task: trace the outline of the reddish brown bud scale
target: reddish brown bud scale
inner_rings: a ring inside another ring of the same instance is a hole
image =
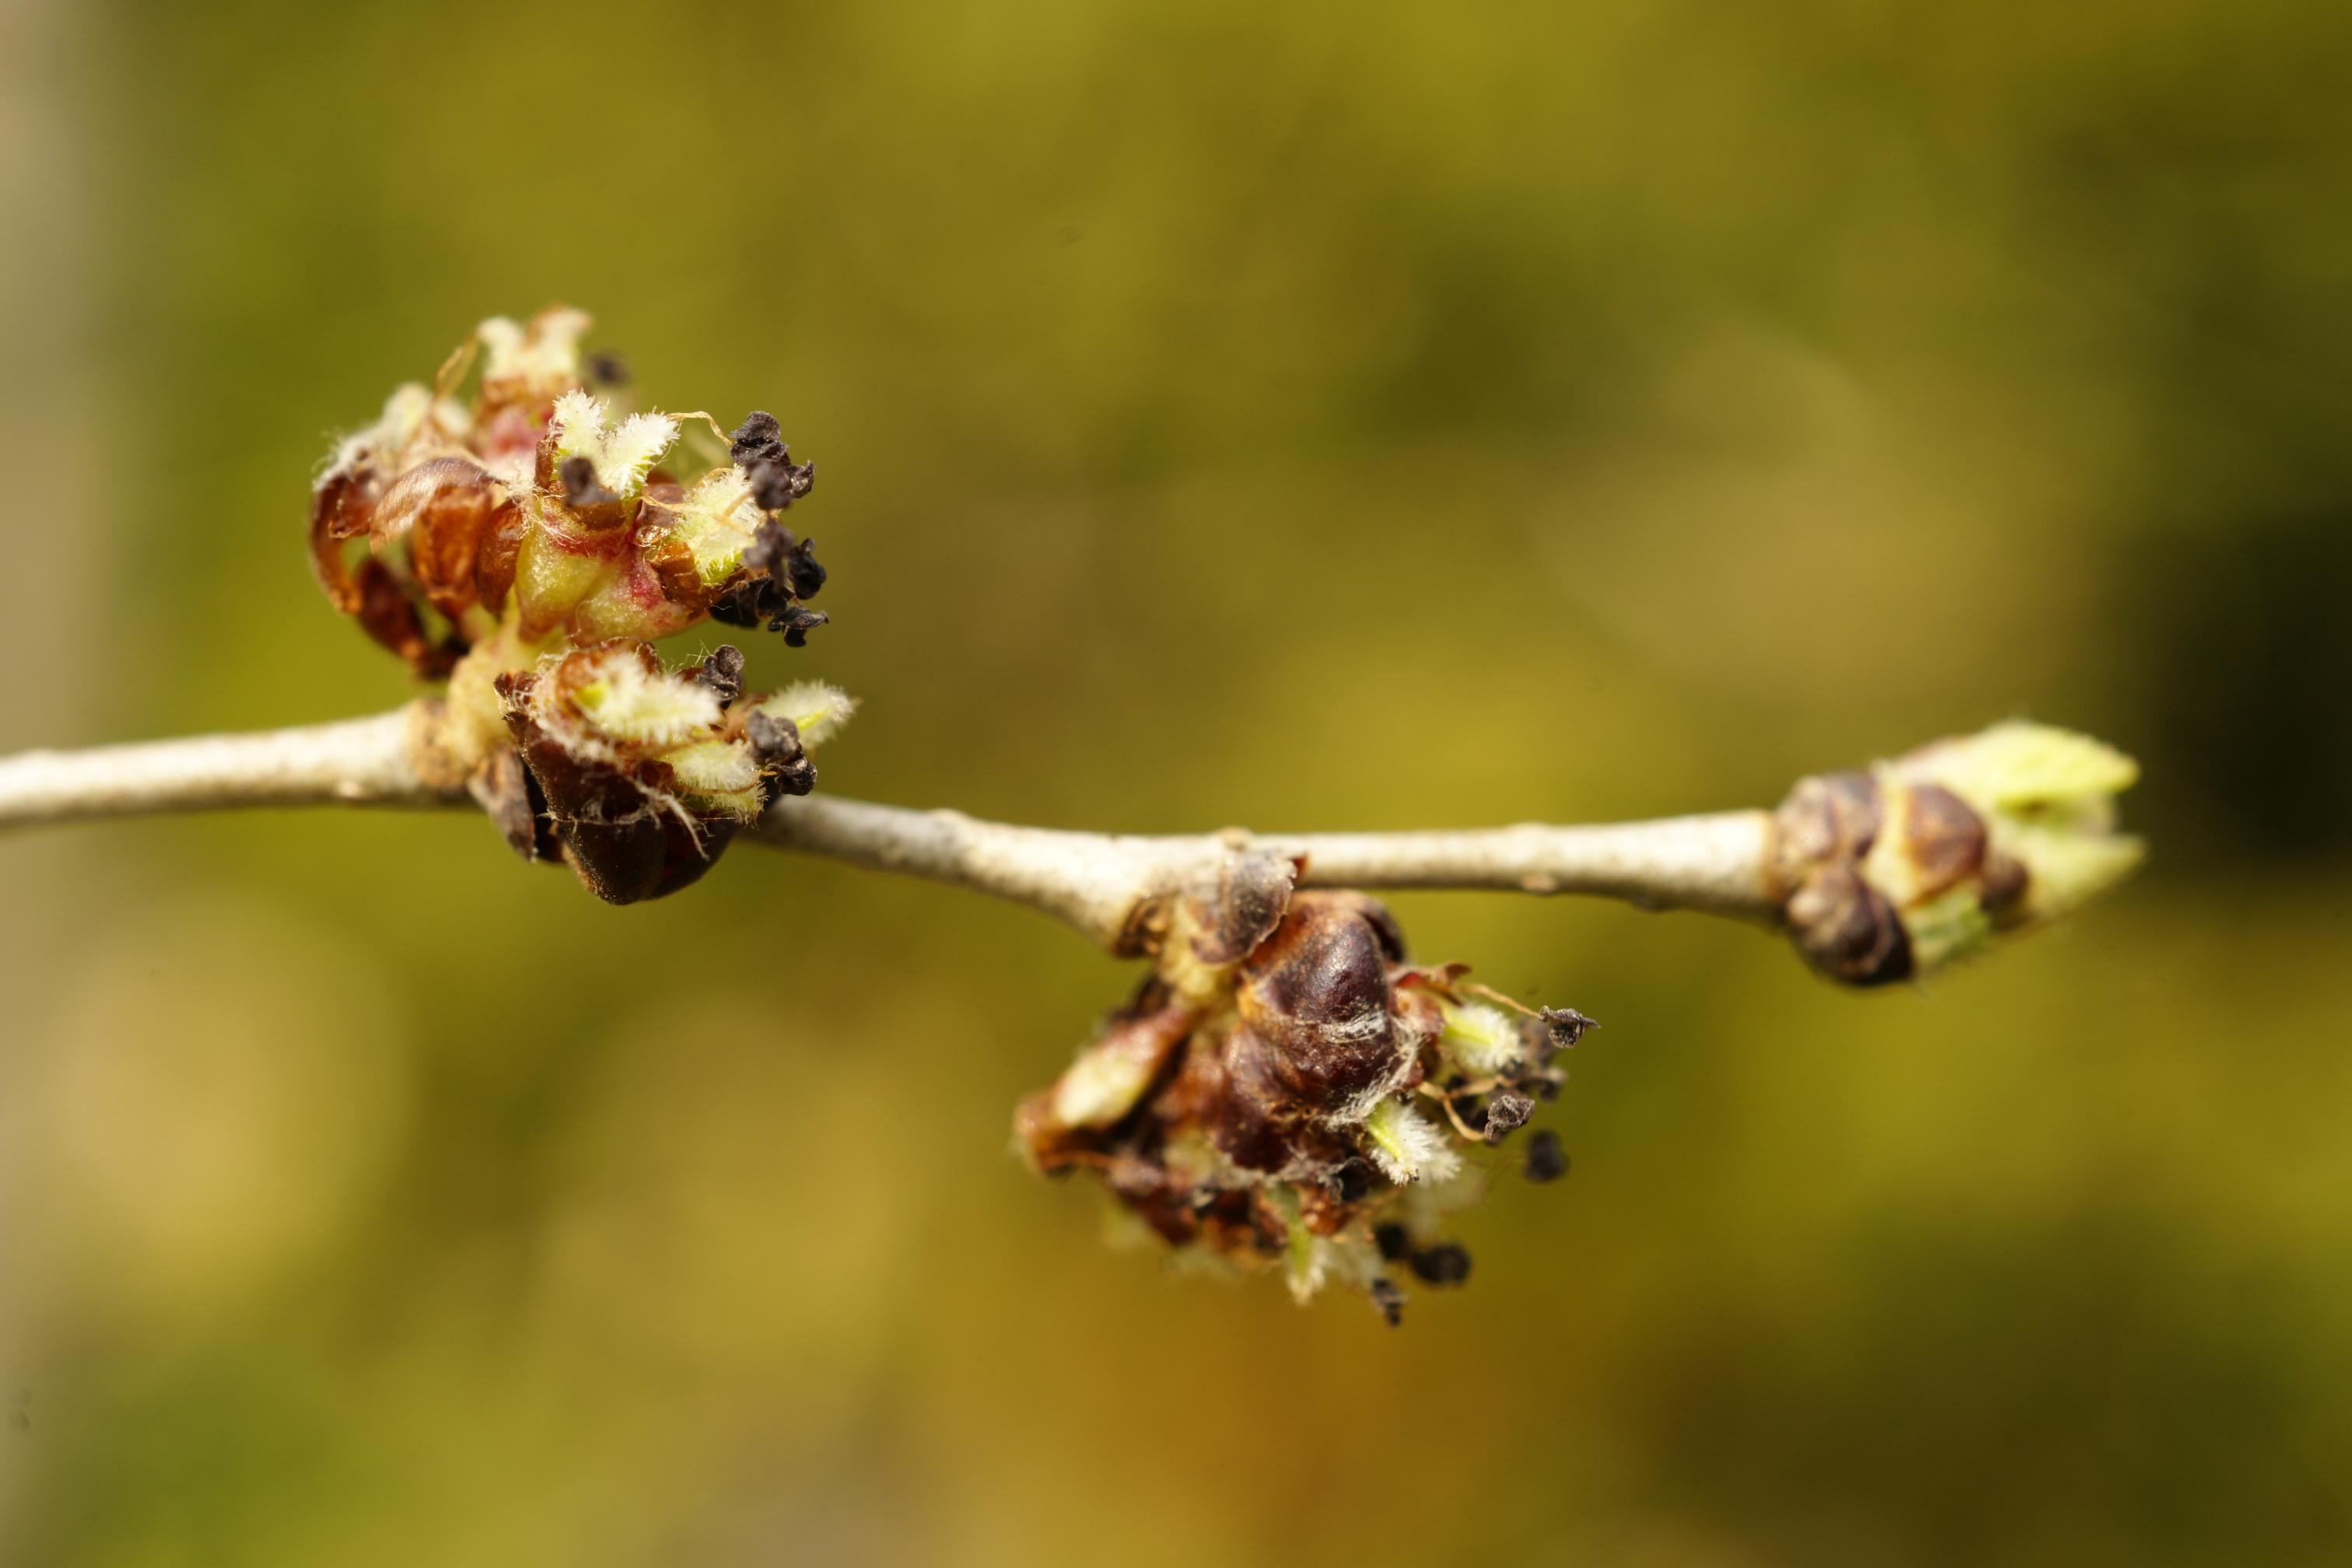
[[[1919,880],[1917,897],[1933,898],[1983,872],[1988,847],[1988,833],[1982,818],[1954,793],[1936,784],[1914,784],[1905,793],[1906,803],[1902,830]]]
[[[1591,1023],[1572,1009],[1512,1020],[1464,982],[1464,967],[1412,968],[1396,921],[1380,902],[1355,891],[1294,892],[1297,863],[1262,854],[1237,857],[1155,907],[1136,928],[1139,942],[1159,959],[1159,970],[1056,1085],[1023,1103],[1015,1129],[1038,1170],[1101,1170],[1110,1193],[1164,1240],[1250,1265],[1285,1261],[1302,1293],[1332,1273],[1362,1289],[1392,1319],[1403,1296],[1379,1259],[1409,1258],[1423,1282],[1457,1283],[1468,1274],[1466,1252],[1420,1235],[1430,1216],[1406,1202],[1414,1187],[1450,1182],[1465,1154],[1503,1141],[1526,1123],[1560,1079],[1549,1058]],[[1456,1138],[1411,1107],[1448,1050],[1457,1016],[1479,1049],[1497,1052],[1475,1083],[1449,1066],[1447,1108],[1465,1129]]]
[[[509,501],[495,509],[480,536],[474,563],[474,582],[477,603],[493,615],[503,612],[515,578],[520,548],[530,523],[519,506]]]
[[[1184,895],[1192,906],[1197,933],[1190,939],[1193,955],[1205,964],[1223,965],[1240,963],[1273,933],[1288,907],[1300,863],[1288,857],[1255,853],[1231,858],[1218,868],[1213,884]]]
[[[346,614],[357,614],[364,599],[347,561],[343,543],[371,531],[378,482],[371,472],[332,474],[313,495],[309,537],[314,574],[334,606]]]
[[[1388,962],[1380,935],[1358,906],[1360,894],[1297,894],[1278,927],[1250,954],[1237,1000],[1242,1022],[1273,1047],[1272,1068],[1293,1101],[1313,1112],[1327,1114],[1404,1073],[1404,1054],[1394,1027]]]
[[[1914,968],[1909,941],[1898,911],[1851,866],[1832,864],[1813,871],[1786,901],[1783,913],[1803,953],[1821,973],[1848,984],[1865,986],[1888,984],[1911,977]]]
[[[455,622],[478,603],[477,567],[483,541],[499,511],[513,508],[488,474],[467,458],[448,457],[427,461],[407,470],[386,489],[375,510],[370,538],[378,551],[405,535],[411,565],[417,585],[436,610]]]

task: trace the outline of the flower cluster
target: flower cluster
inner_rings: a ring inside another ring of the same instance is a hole
[[[1483,1192],[1496,1147],[1526,1124],[1565,1079],[1553,1058],[1592,1024],[1572,1009],[1531,1010],[1468,981],[1465,966],[1416,967],[1387,908],[1358,891],[1296,891],[1300,862],[1257,851],[1233,858],[1211,879],[1160,903],[1144,937],[1154,972],[1055,1085],[1023,1103],[1015,1122],[1024,1151],[1041,1172],[1095,1169],[1121,1205],[1171,1247],[1242,1266],[1282,1266],[1301,1300],[1333,1280],[1363,1290],[1393,1323],[1403,1307],[1402,1274],[1439,1286],[1466,1279],[1469,1255],[1444,1236],[1445,1216]],[[1522,1168],[1532,1180],[1550,1180],[1567,1168],[1555,1134],[1535,1133]]]
[[[2137,763],[2104,742],[2053,727],[2011,721],[1971,735],[1932,743],[1891,763],[1801,780],[1774,816],[1773,874],[1783,919],[1808,960],[1825,976],[1855,985],[1885,984],[1918,975],[1984,949],[1998,935],[2042,924],[2074,910],[2126,878],[2145,857],[2142,841],[2116,831],[2116,796],[2137,780]]]
[[[645,643],[615,639],[582,649],[533,671],[503,673],[497,679],[515,751],[495,752],[478,792],[515,848],[528,858],[564,861],[599,898],[618,904],[660,896],[698,880],[736,831],[782,795],[809,794],[816,775],[806,751],[845,722],[850,705],[839,691],[817,683],[801,683],[772,696],[741,691],[741,651],[724,644],[698,667],[669,673]]]
[[[671,891],[698,879],[735,829],[780,793],[806,793],[815,780],[806,750],[845,721],[853,704],[837,690],[803,683],[773,698],[741,692],[742,654],[723,647],[689,670],[666,671],[647,643],[707,622],[772,628],[796,648],[828,617],[807,606],[828,575],[781,514],[811,492],[814,465],[793,462],[773,416],[756,412],[730,436],[706,416],[619,411],[589,385],[622,379],[610,357],[583,362],[583,314],[556,307],[523,325],[494,318],[445,364],[435,386],[401,386],[375,424],[340,443],[313,490],[310,533],[313,568],[331,601],[424,677],[448,679],[442,730],[448,762],[527,858],[565,861],[598,896],[621,903]],[[681,444],[682,417],[709,425],[714,457],[690,479],[662,465]]]

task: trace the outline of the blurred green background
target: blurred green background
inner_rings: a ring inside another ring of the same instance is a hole
[[[0,842],[0,1562],[26,1564],[1455,1563],[2305,1563],[2352,1557],[2352,8],[2290,1],[1336,5],[998,0],[926,6],[0,4],[0,292],[9,439],[0,749],[310,721],[401,702],[404,674],[321,601],[299,546],[308,477],[328,444],[489,314],[579,303],[663,405],[774,412],[823,480],[801,523],[835,574],[810,649],[755,648],[754,676],[824,675],[867,703],[824,763],[828,790],[1057,824],[1154,830],[1580,821],[1773,802],[1793,778],[2018,712],[2092,730],[2140,754],[2150,868],[2090,917],[1924,988],[1859,999],[1817,984],[1780,944],[1706,919],[1482,895],[1398,899],[1421,952],[1602,1018],[1554,1112],[1577,1167],[1558,1187],[1507,1186],[1467,1223],[1477,1273],[1388,1332],[1360,1301],[1183,1279],[1101,1245],[1092,1194],[1032,1181],[1007,1151],[1013,1100],[1050,1077],[1133,978],[1040,917],[947,890],[741,850],[690,895],[617,912],[511,859],[479,819],[327,812],[84,827]]]

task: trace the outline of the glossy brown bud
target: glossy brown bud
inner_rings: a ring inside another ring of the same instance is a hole
[[[1363,914],[1361,894],[1303,892],[1293,897],[1279,925],[1244,961],[1237,1003],[1243,1024],[1273,1047],[1272,1068],[1292,1098],[1312,1111],[1338,1112],[1370,1091],[1401,1079],[1409,1064],[1394,1026],[1388,955],[1380,929]]]
[[[583,885],[605,903],[626,904],[656,898],[692,884],[706,873],[732,837],[735,825],[726,821],[698,821],[677,804],[667,766],[656,760],[630,760],[617,753],[593,752],[542,724],[532,706],[530,678],[501,677],[500,690],[508,699],[507,721],[532,784],[542,832],[534,836],[534,848],[551,837]],[[549,679],[577,678],[568,659]]]
[[[1891,984],[1909,977],[1914,971],[1910,948],[1903,922],[1891,902],[1849,865],[1830,865],[1814,871],[1787,901],[1783,914],[1801,951],[1817,970],[1835,980],[1860,986]]]

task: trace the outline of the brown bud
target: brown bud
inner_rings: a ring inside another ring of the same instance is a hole
[[[1186,902],[1192,955],[1207,965],[1221,966],[1240,963],[1275,931],[1290,902],[1301,863],[1290,858],[1261,850],[1225,859],[1211,876],[1180,897]]]
[[[1801,779],[1775,816],[1775,864],[1784,896],[1801,885],[1814,868],[1830,862],[1858,863],[1874,847],[1883,821],[1882,792],[1878,780],[1867,771],[1852,771]]]
[[[539,793],[549,828],[582,884],[605,902],[624,905],[663,896],[699,880],[732,837],[735,825],[723,820],[697,823],[666,791],[668,770],[658,762],[626,764],[583,754],[541,727],[525,704],[509,709],[509,724]]]
[[[1245,961],[1238,1004],[1243,1022],[1275,1048],[1275,1072],[1293,1097],[1312,1110],[1329,1112],[1400,1077],[1407,1058],[1392,1027],[1391,984],[1381,933],[1357,906],[1360,895],[1308,893],[1293,898],[1278,927]]]
[[[1989,837],[1982,818],[1953,792],[1936,784],[1913,784],[1903,791],[1905,802],[1902,827],[1904,845],[1917,880],[1914,897],[1925,901],[1983,872]]]
[[[1824,974],[1848,984],[1864,986],[1894,983],[1909,977],[1913,968],[1906,931],[1895,907],[1852,867],[1833,864],[1818,868],[1787,901],[1783,915],[1806,957]]]

